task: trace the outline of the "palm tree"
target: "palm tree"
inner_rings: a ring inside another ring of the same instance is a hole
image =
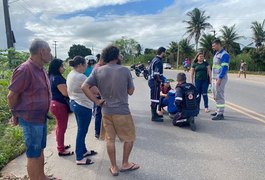
[[[182,21],[188,24],[187,30],[186,34],[187,32],[189,34],[188,38],[189,40],[193,38],[194,35],[195,37],[195,45],[196,45],[195,49],[197,52],[198,43],[202,32],[207,28],[212,28],[212,25],[209,23],[205,21],[211,17],[209,16],[205,16],[205,11],[201,11],[200,9],[196,8],[191,11],[187,13],[187,16],[191,19]]]
[[[221,30],[220,30],[222,34],[221,37],[222,42],[223,40],[223,45],[226,51],[231,52],[229,53],[233,53],[235,54],[237,46],[238,46],[238,43],[236,43],[237,40],[243,37],[244,36],[239,36],[237,32],[236,33],[235,25],[235,23],[233,26],[229,27],[224,25]]]
[[[184,39],[179,42],[180,53],[182,58],[184,58],[189,57],[189,58],[193,57],[194,51],[193,47],[195,46],[190,44],[188,39]]]
[[[253,22],[252,23],[251,28],[253,31],[253,39],[255,42],[255,46],[258,48],[262,46],[262,44],[265,40],[265,29],[264,31],[265,23],[265,18],[262,23],[258,23],[257,21]]]
[[[177,59],[178,45],[178,43],[173,41],[171,42],[170,43],[167,49],[167,53],[168,52],[171,54],[168,56],[172,57],[174,63]]]
[[[205,58],[208,60],[212,57],[213,53],[212,46],[212,42],[214,41],[215,37],[214,35],[208,34],[203,34],[201,39],[200,40],[200,44],[201,48],[200,49],[204,54]]]

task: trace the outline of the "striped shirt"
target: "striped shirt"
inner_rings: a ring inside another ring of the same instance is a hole
[[[47,73],[43,67],[35,63],[30,59],[29,59],[17,67],[14,72],[10,83],[9,90],[20,95],[17,102],[13,108],[11,113],[16,117],[24,118],[23,119],[28,122],[39,123],[45,123],[46,117],[48,111],[51,98],[51,92],[50,83],[48,78]]]

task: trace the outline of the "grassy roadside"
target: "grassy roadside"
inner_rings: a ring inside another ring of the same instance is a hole
[[[7,103],[7,97],[9,81],[10,78],[12,73],[11,71],[5,71],[5,73],[0,73],[1,76],[0,81],[0,170],[9,162],[18,156],[25,152],[25,148],[23,134],[21,129],[19,126],[13,127],[8,124],[8,120],[9,120],[11,116]],[[53,119],[48,121],[48,130],[49,132],[53,130],[55,125],[55,120]]]

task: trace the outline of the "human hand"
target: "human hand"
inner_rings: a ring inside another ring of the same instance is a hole
[[[106,104],[105,100],[103,99],[98,99],[98,101],[96,103],[97,106],[104,106],[102,105]]]
[[[216,86],[220,86],[221,82],[221,79],[219,77],[216,81]]]
[[[17,126],[18,124],[18,118],[13,116],[9,119],[9,124],[12,126]]]

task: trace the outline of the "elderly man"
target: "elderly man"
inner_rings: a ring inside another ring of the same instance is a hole
[[[45,70],[43,66],[51,61],[51,50],[47,42],[39,39],[34,39],[30,46],[30,58],[16,68],[13,74],[9,88],[8,99],[8,104],[12,115],[11,122],[15,125],[19,124],[22,128],[26,145],[27,167],[29,178],[33,180],[43,180],[50,179],[44,173],[44,156],[43,151],[46,146],[47,126],[47,122],[46,118],[51,97],[50,84]]]

